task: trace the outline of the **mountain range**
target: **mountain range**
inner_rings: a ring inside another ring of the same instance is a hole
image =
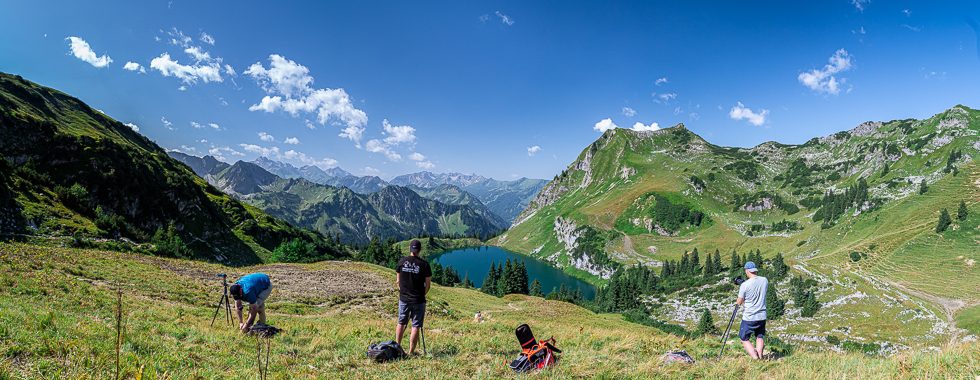
[[[475,197],[456,188],[418,189],[424,196],[412,189],[395,185],[386,185],[375,191],[363,194],[344,186],[339,187],[315,182],[301,176],[284,178],[269,171],[265,167],[272,167],[281,173],[314,173],[306,167],[295,170],[292,166],[267,159],[261,159],[251,162],[239,161],[233,164],[207,164],[217,161],[211,156],[198,157],[172,151],[170,155],[195,170],[197,174],[219,189],[290,223],[317,231],[327,236],[337,236],[343,243],[366,244],[373,238],[399,240],[421,235],[490,237],[510,225],[492,213]],[[348,174],[345,178],[356,178]]]
[[[324,169],[311,165],[303,166],[298,168],[290,164],[260,156],[251,162],[282,178],[304,178],[315,183],[337,187],[346,187],[359,194],[370,194],[390,185],[409,187],[426,198],[443,201],[456,197],[469,198],[464,203],[446,202],[453,204],[470,204],[474,198],[494,214],[494,218],[505,221],[504,226],[508,226],[547,182],[546,180],[522,178],[516,180],[504,181],[473,174],[420,172],[401,175],[387,181],[375,176],[356,176],[338,167]],[[199,173],[208,173],[209,170],[194,170]],[[209,157],[208,162],[217,161],[213,157]],[[463,191],[470,195],[461,195]]]

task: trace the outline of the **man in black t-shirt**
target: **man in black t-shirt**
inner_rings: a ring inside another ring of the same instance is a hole
[[[418,342],[419,332],[423,325],[425,313],[426,295],[430,288],[432,272],[429,263],[420,257],[421,243],[417,240],[411,240],[410,245],[410,256],[402,257],[396,266],[397,277],[396,284],[399,289],[398,318],[398,324],[396,328],[396,342],[400,345],[406,327],[410,318],[412,323],[412,328],[410,336],[410,354],[414,354]]]

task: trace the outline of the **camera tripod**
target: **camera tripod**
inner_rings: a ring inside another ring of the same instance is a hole
[[[234,320],[232,316],[230,300],[228,294],[228,290],[229,286],[227,283],[227,274],[219,274],[216,276],[222,278],[223,293],[217,305],[212,319],[211,326],[213,327],[214,323],[219,312],[223,307],[225,311],[226,320],[229,325],[234,325]]]

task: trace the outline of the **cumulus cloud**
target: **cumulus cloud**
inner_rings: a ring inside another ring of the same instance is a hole
[[[537,145],[534,145],[527,148],[527,152],[528,156],[533,156],[539,152],[540,152],[542,148],[541,147]]]
[[[176,77],[186,84],[195,84],[199,81],[204,83],[217,82],[224,82],[221,75],[223,58],[213,56],[199,46],[192,45],[193,39],[174,27],[168,34],[169,38],[168,42],[172,45],[181,47],[185,53],[193,60],[193,64],[183,64],[166,52],[150,61],[150,68],[159,71],[164,77]],[[204,36],[208,36],[212,46],[214,41],[208,34],[202,33],[201,41],[207,43]]]
[[[321,168],[322,169],[328,169],[338,166],[338,160],[329,157],[325,157],[321,159],[317,159],[310,157],[304,153],[293,150],[288,150],[282,155],[287,159],[297,161],[307,165],[313,165]]]
[[[200,41],[209,45],[215,45],[215,40],[212,36],[205,32],[202,32],[200,37],[199,39]]]
[[[677,98],[678,95],[675,93],[653,93],[652,96],[654,96],[654,102],[659,103],[667,103]]]
[[[123,125],[125,125],[133,130],[133,131],[138,132],[140,131],[140,129],[137,124],[131,123],[126,123]]]
[[[313,77],[309,75],[309,69],[280,55],[269,55],[269,67],[267,68],[259,61],[243,72],[252,77],[267,94],[258,103],[249,107],[249,111],[262,111],[270,113],[283,111],[295,117],[302,113],[315,113],[318,124],[324,125],[332,121],[341,123],[344,127],[339,136],[352,140],[359,148],[368,118],[365,112],[355,107],[349,95],[342,88],[334,89],[327,88],[317,89],[312,87]]]
[[[221,126],[215,123],[208,123],[208,126],[212,128],[212,129],[219,130]]]
[[[413,161],[425,161],[426,157],[422,154],[417,152],[414,152],[409,155],[409,159]]]
[[[870,4],[871,0],[851,0],[852,5],[858,10],[858,11],[863,12],[868,4]]]
[[[164,53],[150,61],[150,68],[159,71],[163,76],[168,77],[172,76],[182,80],[185,84],[194,84],[199,80],[204,83],[215,82],[222,82],[223,80],[220,74],[220,67],[216,65],[187,65],[181,64],[167,53]]]
[[[288,138],[287,138],[283,141],[285,144],[296,145],[300,144],[300,142],[298,138],[294,137],[290,137]]]
[[[666,77],[662,77],[655,80],[655,85],[660,86],[660,85],[668,83],[668,78]]]
[[[138,63],[130,61],[127,61],[123,67],[123,69],[130,71],[137,71],[142,74],[145,74],[146,72],[144,67]]]
[[[201,129],[205,126],[195,121],[191,121],[190,124],[193,128],[197,129]]]
[[[383,126],[384,134],[388,137],[385,137],[384,142],[390,145],[398,145],[404,143],[414,143],[416,139],[415,133],[415,128],[407,125],[397,126],[391,125],[387,119],[383,119]]]
[[[423,169],[428,170],[432,170],[435,166],[435,164],[430,161],[422,161],[420,162],[416,162],[416,166]]]
[[[729,117],[734,120],[745,120],[749,123],[755,126],[760,126],[764,124],[770,111],[766,109],[756,112],[751,109],[744,106],[741,102],[737,102],[737,104],[730,109]]]
[[[609,117],[600,121],[595,124],[593,129],[600,132],[604,132],[608,130],[617,128],[618,127]]]
[[[258,135],[260,139],[261,140],[267,142],[274,142],[275,140],[273,136],[265,132],[259,132]]]
[[[161,117],[161,122],[164,126],[166,128],[171,131],[174,131],[175,129],[170,121],[165,118],[166,117]]]
[[[377,169],[370,166],[365,166],[362,170],[363,173],[367,175],[376,175],[381,173],[381,171]]]
[[[102,68],[108,66],[113,60],[107,55],[98,56],[86,41],[79,37],[74,36],[70,36],[65,39],[69,41],[70,53],[77,58],[92,65],[97,68]]]
[[[494,12],[500,19],[502,23],[511,26],[514,24],[514,20],[509,16],[499,11]]]
[[[253,144],[244,144],[239,144],[239,146],[247,152],[255,153],[261,156],[272,157],[277,157],[279,154],[279,147],[265,147]]]
[[[228,156],[244,157],[244,153],[238,151],[227,146],[221,147],[216,147],[213,146],[209,149],[208,153],[213,156],[217,159],[224,162],[230,161]]]
[[[660,129],[659,125],[655,122],[648,124],[650,125],[645,125],[641,122],[637,122],[630,128],[634,131],[639,131],[643,132],[650,131],[655,131]]]
[[[846,83],[846,78],[838,78],[837,74],[847,71],[853,67],[851,55],[844,49],[839,49],[828,60],[828,64],[821,69],[815,69],[805,72],[799,73],[798,78],[799,82],[808,88],[819,93],[838,95],[842,85]]]
[[[400,161],[402,157],[400,154],[391,149],[389,145],[382,141],[377,139],[371,139],[365,144],[365,148],[368,152],[377,153],[381,153],[385,155],[390,161]]]
[[[636,115],[637,113],[635,110],[629,107],[623,107],[622,110],[622,114],[627,117],[632,117]]]

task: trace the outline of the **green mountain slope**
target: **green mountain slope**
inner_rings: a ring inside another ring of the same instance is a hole
[[[17,76],[0,73],[0,195],[0,234],[7,238],[34,235],[52,237],[72,235],[128,239],[138,242],[147,242],[157,230],[172,225],[196,256],[228,263],[259,263],[274,248],[287,239],[299,238],[314,243],[335,256],[340,254],[339,247],[334,247],[314,233],[299,229],[228,197],[198,177],[186,166],[169,157],[164,150],[132,129],[91,108],[79,100],[53,89],[40,86]]]
[[[468,185],[462,189],[474,195],[484,203],[489,210],[511,224],[517,217],[530,203],[538,192],[546,185],[548,181],[540,179],[521,178],[513,181],[502,181],[490,179]]]
[[[430,188],[424,188],[413,185],[405,186],[423,197],[441,202],[441,203],[457,205],[465,205],[472,209],[479,214],[483,216],[500,229],[504,230],[511,224],[492,211],[479,200],[476,196],[465,191],[454,185],[445,184]]]
[[[702,253],[720,250],[727,264],[729,253],[760,249],[766,257],[782,252],[797,272],[819,279],[818,300],[830,305],[813,319],[791,315],[784,328],[802,340],[819,340],[845,325],[847,335],[898,347],[941,344],[968,335],[954,326],[960,313],[974,313],[980,298],[980,279],[975,262],[979,259],[977,222],[980,217],[980,173],[974,160],[980,148],[980,111],[958,105],[929,119],[863,123],[854,129],[793,146],[770,142],[749,149],[714,146],[682,126],[647,133],[620,129],[607,131],[537,195],[511,228],[494,242],[506,248],[544,258],[572,273],[601,282],[617,265],[638,263],[657,266],[697,247]],[[941,208],[954,212],[962,200],[970,214],[939,235],[934,231]],[[673,312],[679,308],[659,305],[664,319],[693,324],[691,313]],[[725,305],[721,299],[692,301],[691,308]],[[864,259],[851,261],[851,251]],[[919,194],[923,180],[928,190]]]

